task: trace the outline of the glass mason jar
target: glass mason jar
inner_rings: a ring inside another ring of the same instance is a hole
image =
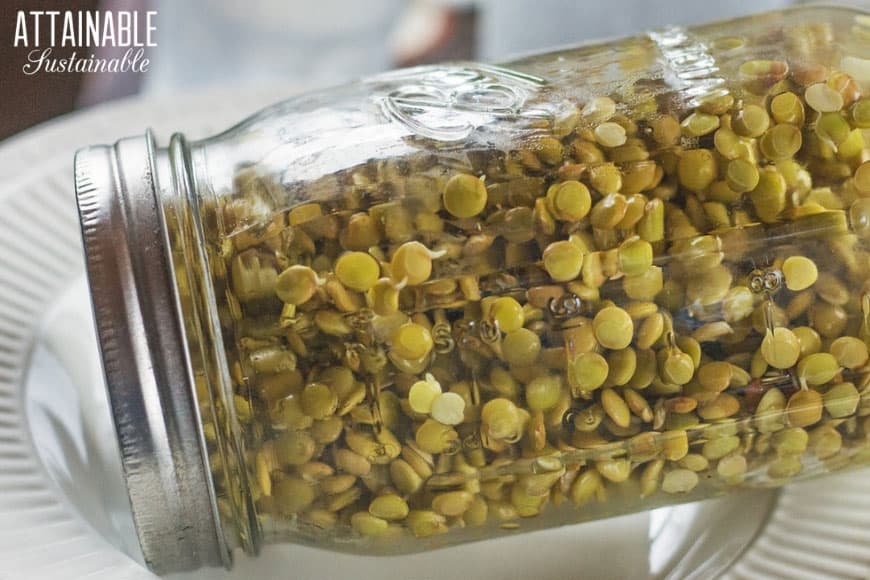
[[[688,29],[670,28],[627,39],[533,56],[499,66],[462,63],[403,70],[281,102],[215,137],[191,143],[178,133],[161,149],[150,134],[78,152],[76,184],[97,326],[131,503],[146,561],[158,571],[227,563],[234,547],[253,553],[265,542],[295,542],[366,554],[399,554],[619,514],[741,490],[777,485],[870,461],[870,390],[867,371],[870,328],[870,17],[848,9],[805,7]]]

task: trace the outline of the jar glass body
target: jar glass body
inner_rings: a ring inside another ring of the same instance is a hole
[[[846,9],[801,8],[730,22],[678,29],[524,58],[501,66],[456,64],[400,71],[277,104],[215,138],[189,144],[177,136],[164,156],[163,204],[218,511],[230,542],[254,551],[261,542],[288,541],[369,554],[404,553],[625,513],[745,489],[773,486],[870,461],[868,230],[870,185],[870,19]]]

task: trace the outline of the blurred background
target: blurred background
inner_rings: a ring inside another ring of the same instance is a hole
[[[592,40],[629,35],[667,24],[693,24],[789,6],[795,0],[721,0],[716,3],[696,0],[316,0],[66,0],[64,10],[156,10],[156,47],[145,49],[151,65],[146,74],[51,74],[23,75],[20,67],[30,49],[12,46],[17,11],[57,9],[57,0],[1,0],[0,5],[0,38],[11,40],[0,42],[0,140],[60,114],[122,97],[207,90],[218,85],[246,88],[281,84],[312,88],[341,82],[391,68],[456,59],[501,60],[521,53]],[[97,56],[112,57],[115,49],[96,49]],[[853,0],[849,3],[870,8],[870,0]],[[73,50],[59,47],[54,55],[61,57]]]

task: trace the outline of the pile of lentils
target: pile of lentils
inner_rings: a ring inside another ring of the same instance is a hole
[[[223,240],[218,287],[234,391],[234,413],[242,425],[252,501],[263,530],[292,530],[311,538],[424,538],[476,528],[514,528],[540,514],[573,521],[740,488],[765,486],[870,460],[870,395],[867,370],[870,329],[867,236],[870,230],[870,102],[851,75],[823,67],[756,59],[740,66],[741,87],[702,99],[678,115],[662,107],[635,119],[605,95],[577,105],[575,114],[516,142],[509,151],[469,151],[466,163],[440,162],[437,152],[412,160],[387,160],[353,171],[349,190],[388,193],[297,204]],[[262,194],[279,186],[250,168],[238,173],[236,194],[220,207],[228,231],[243,221]]]

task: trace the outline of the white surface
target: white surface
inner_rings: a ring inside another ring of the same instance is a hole
[[[72,153],[78,146],[111,141],[151,125],[163,143],[174,128],[196,137],[221,129],[245,113],[291,92],[287,89],[242,95],[226,92],[169,101],[128,102],[64,119],[0,144],[0,343],[0,579],[89,578],[112,580],[154,577],[119,549],[126,541],[115,531],[125,526],[123,514],[105,506],[119,495],[102,468],[111,470],[112,454],[100,454],[98,444],[113,436],[100,417],[99,385],[81,286],[63,299],[74,306],[72,314],[56,304],[83,272],[72,191]],[[733,539],[734,523],[763,514],[770,497],[747,494],[739,497],[491,541],[409,557],[379,559],[335,554],[293,546],[269,547],[259,559],[239,558],[233,574],[210,570],[178,578],[284,578],[295,580],[341,578],[413,579],[491,578],[495,579],[642,578],[672,566],[666,554],[687,551],[686,540],[705,562],[704,549],[721,548],[720,563],[741,549]],[[788,487],[767,529],[728,575],[734,578],[862,578],[870,571],[870,501],[867,472],[859,472]],[[672,573],[672,578],[709,577],[687,559]],[[28,424],[39,431],[40,464],[28,433]],[[74,388],[77,383],[93,396],[80,399]],[[77,414],[86,415],[89,429],[83,431]],[[666,544],[651,548],[651,534]],[[30,380],[25,398],[21,388],[28,376]],[[22,416],[26,398],[30,422]]]

